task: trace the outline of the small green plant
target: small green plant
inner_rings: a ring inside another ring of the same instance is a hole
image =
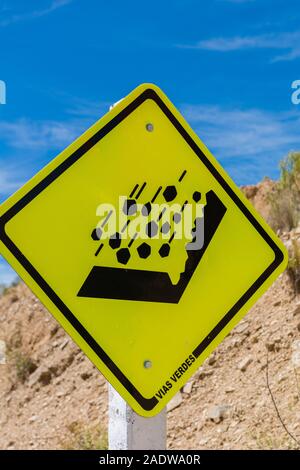
[[[11,292],[11,288],[18,286],[21,282],[21,279],[18,277],[16,277],[9,285],[1,284],[0,285],[0,296],[4,296],[10,293]]]
[[[15,384],[19,381],[19,382],[24,383],[30,375],[36,370],[37,366],[33,359],[22,349],[22,325],[20,321],[16,322],[14,330],[10,337],[7,340],[7,355],[10,366],[11,373],[12,379]]]
[[[61,443],[63,449],[68,450],[107,450],[108,446],[107,437],[106,433],[101,429],[99,425],[95,425],[87,427],[82,423],[78,422],[74,422],[67,426],[69,433],[69,437]]]
[[[13,357],[13,355],[14,351],[18,350],[21,348],[22,344],[22,333],[21,335],[22,326],[20,321],[17,321],[13,332],[11,336],[7,341],[7,348],[10,356]]]
[[[274,230],[289,231],[300,223],[300,152],[291,152],[280,162],[280,179],[275,187],[268,197],[271,207],[270,222]]]
[[[0,296],[3,295],[1,296],[6,296],[10,291],[10,287],[8,286],[6,286],[0,285]]]
[[[288,275],[292,284],[295,293],[297,296],[300,292],[300,247],[299,243],[296,239],[292,239],[291,242],[291,247],[289,255],[289,259],[288,263],[287,272]]]
[[[270,431],[262,431],[254,430],[249,433],[249,437],[255,442],[255,445],[250,447],[250,449],[267,450],[276,450],[280,449],[291,450],[298,449],[298,446],[294,443],[290,441],[287,436],[276,433],[276,434]]]
[[[11,363],[14,365],[17,379],[21,382],[24,383],[31,373],[35,371],[37,367],[34,361],[27,355],[21,351],[17,350],[12,353],[10,353]]]

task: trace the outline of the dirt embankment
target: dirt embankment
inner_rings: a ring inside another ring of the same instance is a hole
[[[169,405],[168,420],[168,448],[173,449],[228,449],[293,448],[298,445],[285,431],[278,417],[271,397],[272,393],[280,414],[290,433],[300,442],[300,301],[294,293],[287,275],[283,274],[211,356]],[[0,449],[21,449],[102,448],[106,446],[107,420],[107,384],[100,374],[33,295],[25,285],[21,284],[0,295]],[[267,219],[268,217],[267,194],[273,183],[268,181],[256,186],[243,188],[245,193]],[[7,363],[2,365],[5,346]],[[285,234],[284,238],[287,243],[291,236]],[[269,378],[269,389],[267,385],[267,370]]]

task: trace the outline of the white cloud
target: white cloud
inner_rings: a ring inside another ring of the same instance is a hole
[[[43,17],[64,6],[71,3],[74,0],[53,0],[48,7],[44,8],[45,9],[34,10],[30,12],[26,13],[18,14],[14,14],[0,21],[0,26],[3,27],[7,26],[11,24]]]
[[[69,100],[70,102],[68,107],[66,110],[67,113],[74,116],[84,117],[94,119],[98,119],[108,111],[111,103],[102,101],[95,101],[74,97]]]
[[[50,156],[50,152],[54,153],[63,150],[77,138],[108,110],[108,103],[84,101],[77,98],[70,100],[69,110],[66,111],[71,117],[64,121],[48,120],[38,120],[36,121],[24,118],[12,121],[0,121],[0,144],[1,148],[0,157],[0,200],[17,189],[32,173],[37,168],[38,162],[42,162]]]
[[[24,149],[46,149],[48,150],[62,148],[66,145],[71,143],[84,130],[86,123],[82,120],[72,120],[64,122],[54,121],[32,121],[25,119],[14,121],[0,121],[0,140],[11,148]]]
[[[287,32],[276,34],[267,34],[251,36],[219,37],[202,40],[193,45],[179,45],[180,48],[195,49],[212,51],[225,52],[254,49],[268,49],[286,51],[283,54],[277,55],[272,59],[272,62],[287,60],[293,60],[300,57],[300,31],[293,32]]]
[[[6,169],[0,168],[0,196],[5,195],[14,191],[19,187],[20,187],[23,181],[22,180],[16,173],[14,170],[10,169]]]
[[[61,149],[75,140],[84,131],[89,128],[91,124],[102,117],[109,109],[110,103],[107,102],[87,100],[75,97],[68,97],[65,111],[69,116],[66,120],[62,121],[51,120],[47,121],[35,121],[25,118],[12,121],[0,121],[0,142],[14,149],[35,150],[52,150]]]
[[[253,182],[260,179],[265,175],[276,176],[278,163],[283,156],[291,150],[300,148],[300,114],[297,108],[288,112],[270,112],[259,109],[253,109],[223,108],[219,106],[205,105],[183,105],[181,109],[186,118],[207,145],[224,164],[238,183]],[[69,111],[75,115],[66,121],[32,121],[28,120],[8,121],[0,121],[0,143],[5,149],[0,166],[0,198],[17,189],[27,177],[31,175],[31,171],[35,171],[38,161],[42,162],[44,157],[64,148],[89,127],[93,118],[84,116],[97,114],[102,105],[81,101]],[[10,154],[15,156],[5,159],[9,164],[3,164],[3,157]],[[103,109],[108,109],[104,104]]]
[[[274,176],[280,159],[291,150],[300,148],[300,115],[298,111],[282,112],[270,112],[257,109],[224,109],[217,106],[186,105],[181,108],[184,115],[204,142],[224,164],[232,167],[237,180],[243,183],[255,178],[260,179],[265,175]],[[247,176],[244,172],[247,166],[250,172]]]
[[[54,154],[62,150],[68,145],[72,143],[82,132],[88,128],[90,124],[90,120],[86,119],[74,119],[66,122],[50,121],[33,121],[23,119],[15,121],[0,121],[0,144],[2,148],[0,155],[0,202],[20,187],[38,168],[38,162],[42,162],[45,157],[48,157],[52,150]]]

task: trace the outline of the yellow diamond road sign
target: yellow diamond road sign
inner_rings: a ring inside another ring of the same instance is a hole
[[[158,413],[190,377],[204,360],[285,268],[287,259],[285,248],[160,89],[153,85],[145,84],[138,87],[3,204],[0,209],[0,249],[1,253],[108,380],[137,413],[148,417]]]

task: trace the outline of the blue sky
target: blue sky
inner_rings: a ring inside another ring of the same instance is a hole
[[[7,83],[7,105],[0,105],[0,203],[106,111],[109,105],[129,93],[134,87],[143,82],[154,82],[163,89],[238,184],[254,183],[266,176],[278,177],[278,162],[289,150],[300,149],[300,107],[291,103],[291,83],[300,77],[300,12],[298,0],[162,0],[142,1],[62,0],[0,0],[0,79]],[[15,276],[0,257],[0,282],[8,282]]]

